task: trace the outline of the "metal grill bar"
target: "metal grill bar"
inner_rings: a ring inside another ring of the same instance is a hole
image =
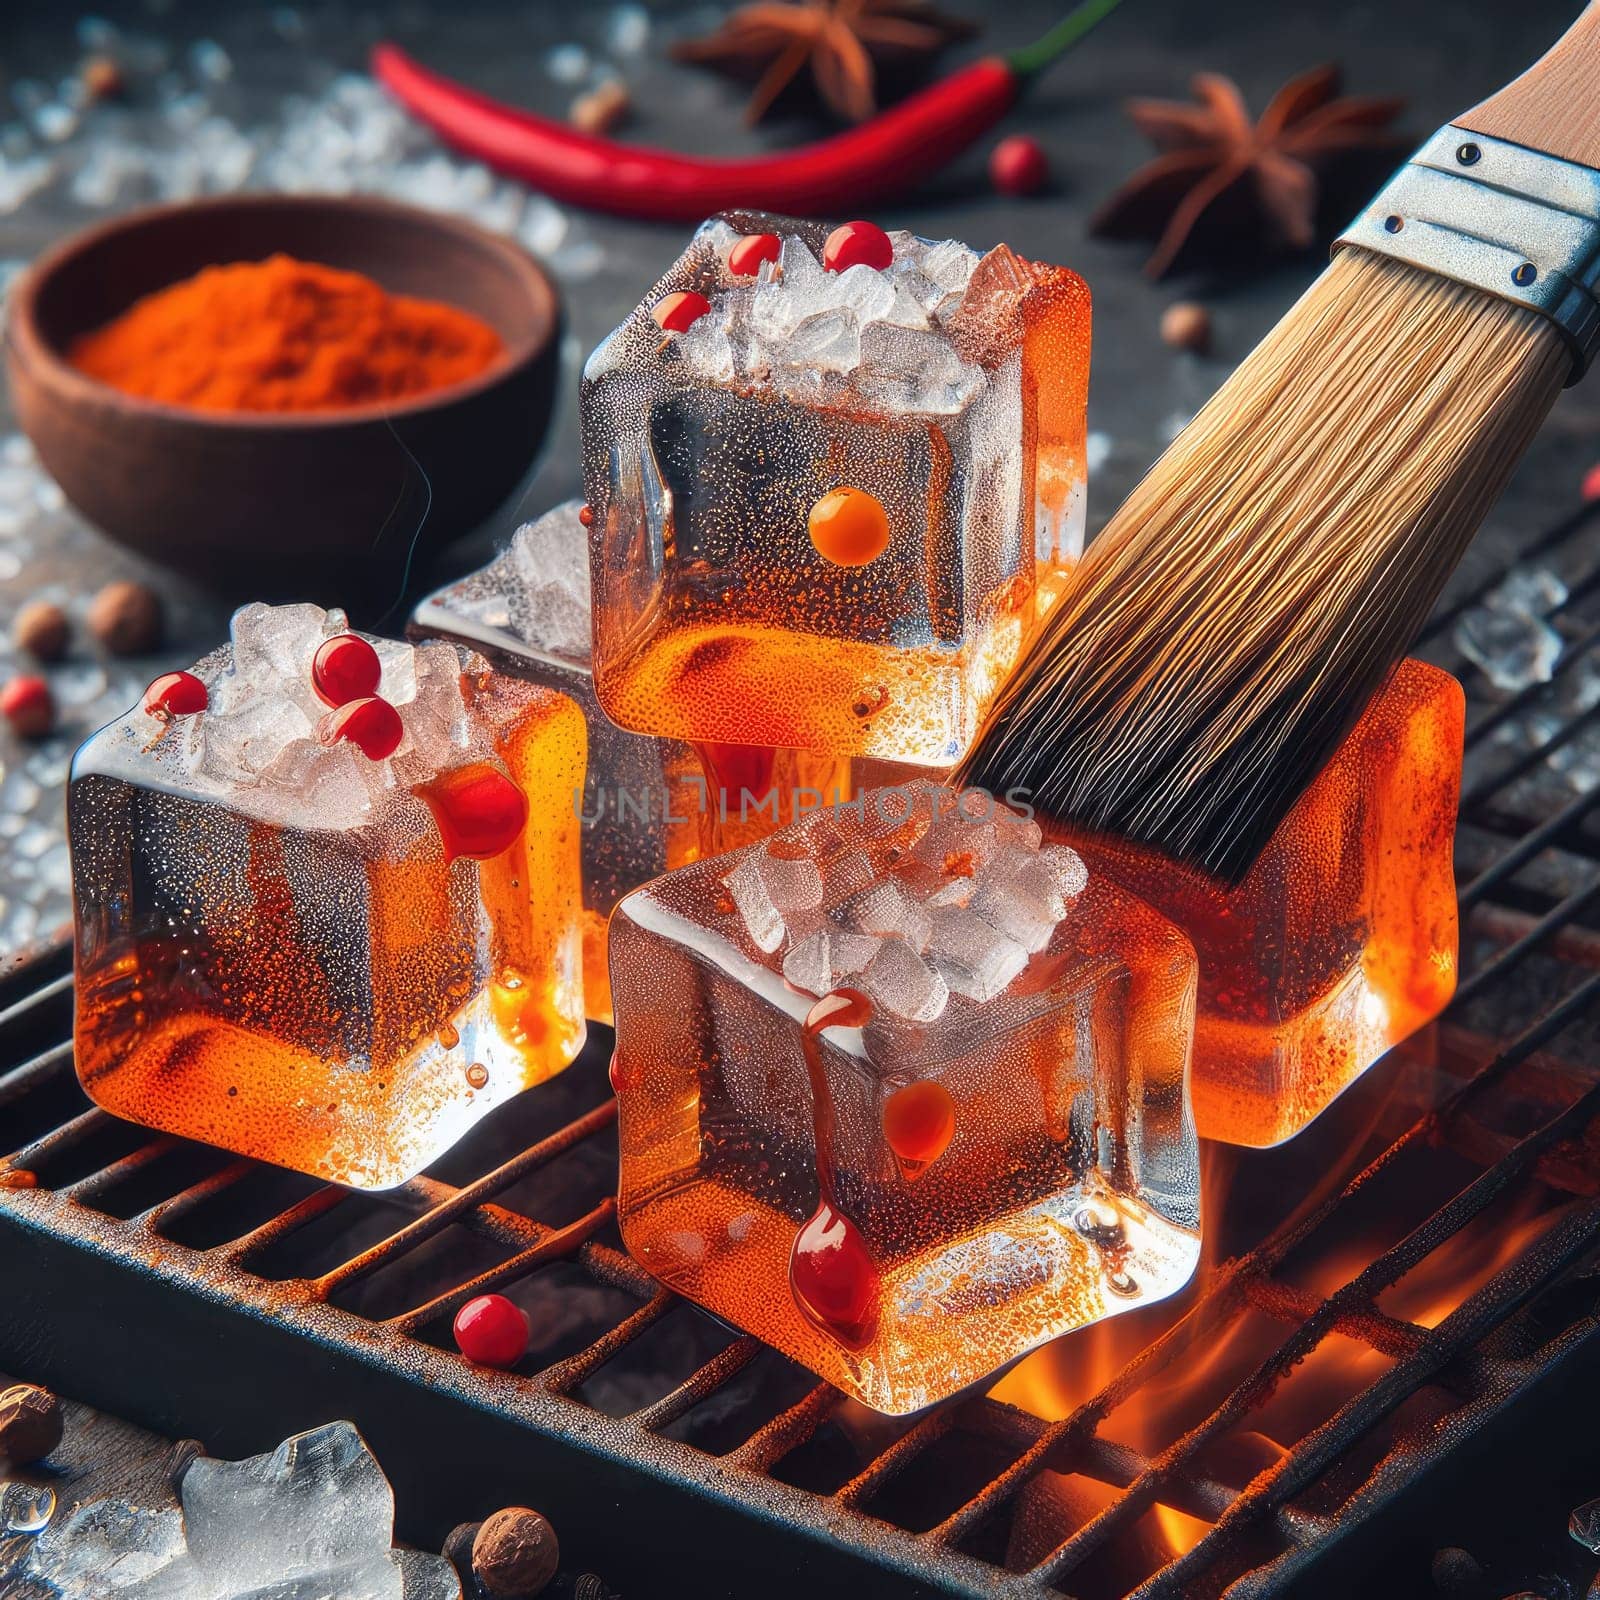
[[[412,1223],[316,1281],[313,1291],[325,1298],[335,1290],[374,1271],[431,1238],[466,1213],[612,1123],[616,1115],[615,1101],[609,1101],[465,1187],[434,1203]]]
[[[1445,1101],[1249,1252],[1214,1268],[1202,1294],[1061,1420],[1049,1423],[981,1394],[865,1438],[839,1393],[819,1383],[712,1455],[661,1435],[731,1395],[758,1360],[778,1360],[747,1335],[732,1337],[654,1398],[607,1417],[579,1393],[672,1316],[699,1319],[604,1238],[615,1217],[609,1196],[557,1228],[502,1202],[513,1185],[608,1136],[616,1113],[609,1098],[460,1187],[426,1176],[372,1197],[323,1186],[206,1249],[187,1250],[170,1234],[232,1204],[261,1167],[235,1160],[197,1179],[179,1162],[183,1186],[121,1222],[96,1210],[132,1179],[142,1199],[181,1144],[151,1135],[127,1149],[123,1126],[95,1110],[70,1112],[0,1164],[0,1226],[43,1260],[47,1237],[127,1271],[127,1292],[224,1304],[248,1335],[288,1359],[305,1340],[339,1363],[351,1393],[372,1394],[364,1426],[383,1427],[388,1403],[427,1406],[436,1427],[472,1426],[514,1451],[537,1439],[557,1460],[635,1497],[670,1490],[662,1505],[737,1544],[739,1529],[756,1529],[750,1568],[773,1593],[812,1593],[865,1559],[908,1586],[896,1591],[1042,1598],[1083,1571],[1090,1556],[1126,1541],[1159,1503],[1213,1524],[1204,1538],[1134,1587],[1152,1600],[1209,1582],[1255,1533],[1277,1542],[1235,1582],[1239,1595],[1267,1596],[1383,1507],[1378,1488],[1401,1489],[1443,1457],[1443,1450],[1390,1452],[1335,1513],[1297,1503],[1426,1384],[1477,1430],[1552,1368],[1599,1343],[1600,1319],[1587,1314],[1529,1356],[1508,1357],[1501,1336],[1535,1297],[1600,1245],[1600,1151],[1584,1141],[1600,1118],[1600,1090],[1544,1053],[1600,1012],[1600,934],[1589,924],[1600,895],[1600,874],[1550,890],[1530,883],[1526,869],[1559,852],[1600,863],[1592,791],[1524,820],[1511,790],[1600,720],[1593,704],[1520,754],[1489,747],[1490,736],[1543,703],[1551,686],[1534,684],[1472,717],[1467,746],[1496,769],[1466,787],[1463,816],[1498,848],[1460,892],[1473,940],[1493,946],[1460,985],[1450,1018],[1513,1001],[1558,966],[1561,987],[1499,1046],[1447,1018],[1438,1038],[1466,1071]],[[557,1261],[626,1296],[631,1308],[536,1373],[487,1374],[426,1343],[472,1294],[517,1283]],[[1292,1281],[1280,1271],[1385,1175],[1438,1146],[1480,1169],[1426,1217],[1324,1293]],[[1385,1358],[1388,1370],[1347,1395],[1276,1462],[1241,1487],[1217,1478],[1204,1452],[1250,1420],[1304,1358],[1335,1334]],[[1381,1310],[1377,1299],[1468,1225],[1535,1181],[1560,1197],[1537,1241],[1430,1327]],[[1146,1453],[1101,1433],[1101,1426],[1199,1348],[1217,1346],[1250,1314],[1271,1334],[1270,1351],[1228,1366],[1226,1393],[1205,1415]],[[1044,1472],[1076,1473],[1107,1486],[1117,1497],[1018,1573],[966,1548]],[[61,1092],[72,1052],[53,1023],[71,990],[65,974],[48,978],[0,1009],[0,1040],[27,1038],[20,1062],[0,1074],[0,1111]],[[969,1446],[1005,1459],[978,1488],[915,1535],[885,1518],[905,1489]],[[377,1203],[399,1215],[375,1242],[307,1275],[269,1281],[257,1267],[330,1247],[343,1208],[368,1229]],[[1569,633],[1552,681],[1564,682],[1600,641],[1600,626],[1575,608],[1600,592],[1600,563],[1590,564],[1558,608]],[[507,1253],[462,1281],[421,1248],[457,1226]],[[352,1311],[366,1281],[389,1269],[435,1275],[382,1321]],[[812,1447],[847,1461],[831,1491],[794,1489],[777,1474]],[[1531,1135],[1498,1128],[1492,1091],[1510,1082],[1548,1112]],[[1600,512],[1589,504],[1532,542],[1524,559],[1567,553]],[[119,1153],[52,1189],[43,1180],[103,1135]],[[1427,636],[1435,643],[1501,579],[1492,574],[1437,614]],[[5,1188],[7,1171],[42,1174],[39,1190]],[[774,1542],[797,1554],[790,1574]]]
[[[410,1311],[388,1319],[388,1324],[399,1332],[412,1333],[434,1321],[452,1317],[469,1299],[518,1280],[540,1266],[571,1255],[615,1216],[615,1202],[608,1198],[583,1217],[563,1229],[553,1231],[545,1239],[453,1290],[435,1297]]]

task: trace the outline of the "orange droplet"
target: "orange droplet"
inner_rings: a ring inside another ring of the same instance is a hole
[[[902,1087],[889,1096],[883,1106],[882,1117],[885,1138],[907,1178],[914,1178],[945,1153],[953,1138],[956,1126],[956,1109],[954,1099],[943,1085],[932,1081],[918,1081]]]
[[[838,565],[850,567],[866,565],[882,554],[888,545],[890,529],[886,511],[878,499],[865,491],[849,487],[842,487],[831,491],[813,504],[808,517],[808,528],[813,545],[824,558]]]
[[[452,1023],[446,1022],[439,1030],[438,1037],[441,1044],[447,1049],[453,1049],[459,1042],[459,1033]]]
[[[462,857],[481,861],[493,858],[514,843],[528,820],[527,796],[505,773],[487,763],[474,763],[445,773],[415,791],[431,810],[442,839],[446,862]]]
[[[475,1062],[468,1065],[465,1070],[465,1074],[468,1084],[475,1089],[481,1089],[488,1084],[490,1075],[488,1070],[483,1064]]]

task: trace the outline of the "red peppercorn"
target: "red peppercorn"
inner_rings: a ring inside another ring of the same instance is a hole
[[[317,649],[312,662],[312,683],[317,696],[330,706],[336,707],[376,695],[381,677],[381,663],[373,646],[357,635],[346,633],[325,640]]]
[[[475,763],[444,773],[417,791],[430,809],[440,833],[447,863],[461,857],[486,861],[508,849],[520,835],[528,819],[528,800],[523,790],[498,768],[484,763]]]
[[[319,737],[324,744],[332,744],[341,740],[351,740],[370,760],[379,761],[391,756],[401,743],[404,729],[399,714],[387,701],[373,697],[351,701],[328,714],[319,726]]]
[[[594,519],[593,509],[587,504],[583,504],[578,513],[578,519],[585,528],[592,526]]]
[[[694,291],[681,291],[666,295],[652,309],[652,317],[665,332],[683,332],[710,310],[710,303],[705,296]]]
[[[762,233],[742,237],[731,249],[728,256],[728,269],[734,276],[750,278],[756,277],[762,262],[778,261],[781,251],[781,241],[776,234]]]
[[[208,691],[203,681],[190,672],[178,671],[158,676],[147,688],[143,702],[144,713],[167,722],[175,717],[191,715],[205,710],[209,704]]]
[[[55,706],[50,688],[43,678],[31,674],[11,678],[0,691],[0,711],[16,735],[27,738],[39,737],[51,731],[55,718]]]
[[[1045,151],[1036,139],[1026,135],[1014,135],[1001,140],[992,150],[989,160],[989,175],[995,189],[1004,195],[1023,196],[1034,194],[1045,185],[1049,177],[1049,164]]]
[[[453,1331],[458,1347],[469,1360],[485,1365],[503,1368],[513,1366],[526,1352],[530,1329],[527,1315],[503,1294],[486,1294],[468,1301],[455,1316]]]
[[[893,248],[888,236],[880,227],[868,221],[856,220],[839,225],[827,238],[823,252],[823,266],[830,271],[841,272],[854,265],[863,264],[880,271],[889,268],[893,259]]]

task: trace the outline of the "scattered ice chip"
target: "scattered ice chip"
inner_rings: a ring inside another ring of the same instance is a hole
[[[61,1600],[97,1600],[143,1588],[153,1589],[158,1579],[169,1579],[180,1596],[184,1593],[181,1583],[186,1567],[183,1516],[176,1510],[150,1511],[111,1498],[90,1502],[57,1519],[38,1536],[28,1556],[28,1572],[51,1583]]]
[[[1519,566],[1484,596],[1484,604],[1496,609],[1532,617],[1542,616],[1562,605],[1568,598],[1568,586],[1556,573],[1543,566]]]
[[[225,1575],[234,1589],[243,1592],[279,1581],[336,1570],[372,1556],[385,1556],[393,1540],[394,1495],[381,1468],[351,1423],[339,1422],[288,1439],[272,1453],[233,1463],[202,1457],[190,1464],[180,1489],[190,1554],[200,1567]]]
[[[591,62],[588,52],[579,44],[567,43],[555,47],[548,51],[544,60],[546,70],[553,79],[564,84],[575,84],[583,81],[589,73]]]
[[[0,1486],[0,1534],[37,1534],[48,1526],[55,1513],[58,1502],[55,1490],[47,1484],[37,1485],[20,1481],[13,1481]]]
[[[1470,609],[1457,623],[1453,635],[1457,646],[1488,678],[1495,687],[1511,694],[1550,678],[1563,648],[1562,636],[1546,621],[1519,611],[1501,610],[1485,605]]]
[[[614,5],[607,21],[606,36],[609,49],[620,55],[637,55],[647,46],[651,30],[650,15],[644,6],[632,3]]]
[[[1600,1498],[1581,1504],[1571,1512],[1568,1525],[1569,1534],[1572,1539],[1593,1553],[1600,1554]]]
[[[461,1600],[460,1583],[450,1563],[441,1556],[393,1549],[393,1496],[383,1472],[350,1422],[337,1422],[286,1440],[276,1451],[235,1463],[200,1457],[190,1464],[180,1483],[181,1510],[149,1511],[110,1498],[85,1505],[41,1534],[28,1555],[27,1571],[51,1585],[61,1600],[240,1600]]]

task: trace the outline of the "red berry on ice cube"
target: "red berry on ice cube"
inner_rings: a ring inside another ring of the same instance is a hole
[[[893,247],[888,235],[876,225],[867,221],[857,220],[842,224],[829,235],[824,245],[823,264],[826,270],[842,272],[852,266],[863,264],[880,271],[889,268],[893,259]]]
[[[352,701],[331,712],[320,724],[319,737],[324,744],[332,744],[342,740],[353,742],[369,760],[380,761],[391,756],[401,743],[404,731],[400,716],[393,706],[380,698],[372,697]]]
[[[192,672],[176,671],[159,676],[147,688],[143,702],[144,713],[164,721],[205,711],[209,703],[208,691],[203,681]]]
[[[357,635],[346,633],[325,640],[316,651],[312,666],[312,681],[315,692],[328,705],[336,707],[376,695],[381,677],[381,663],[372,645]]]

